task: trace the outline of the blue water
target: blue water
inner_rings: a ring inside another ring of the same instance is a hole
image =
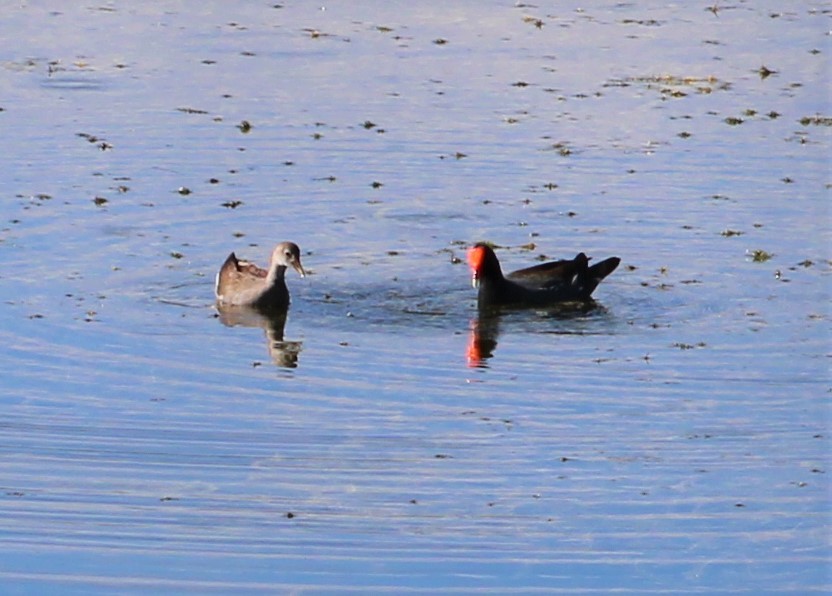
[[[8,148],[0,169],[4,195],[0,237],[0,374],[3,379],[0,430],[0,585],[3,593],[286,592],[712,593],[829,592],[830,272],[828,33],[830,16],[821,4],[784,8],[775,2],[730,6],[608,4],[579,9],[498,3],[346,5],[185,3],[162,7],[116,2],[99,6],[9,4],[0,29],[17,40],[0,48],[0,118]],[[597,259],[619,255],[623,265],[596,290],[597,308],[588,312],[513,311],[495,320],[479,320],[463,253],[477,240],[494,241],[506,270],[583,251]],[[213,274],[230,251],[261,263],[281,239],[298,242],[309,277],[287,276],[294,301],[281,338],[250,320],[224,325],[213,306]]]

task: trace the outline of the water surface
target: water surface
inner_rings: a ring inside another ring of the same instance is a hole
[[[453,592],[808,592],[829,590],[830,200],[829,11],[822,3],[713,5],[603,4],[584,9],[497,2],[419,5],[182,2],[164,7],[117,2],[79,7],[18,2],[7,5],[1,30],[17,41],[0,49],[0,121],[8,146],[0,171],[4,191],[0,243],[0,370],[4,385],[0,431],[0,582],[8,593],[432,591]],[[598,259],[618,254],[624,263],[596,292],[597,308],[586,312],[511,312],[495,320],[479,320],[464,260],[465,246],[480,239],[495,242],[507,270],[584,251]],[[213,306],[213,274],[229,252],[262,262],[281,239],[299,243],[310,277],[288,276],[294,301],[281,337],[248,321],[221,321]]]

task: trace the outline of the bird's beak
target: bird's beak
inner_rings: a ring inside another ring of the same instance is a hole
[[[293,268],[297,271],[302,278],[306,276],[305,270],[303,268],[299,260],[295,260],[292,264]]]

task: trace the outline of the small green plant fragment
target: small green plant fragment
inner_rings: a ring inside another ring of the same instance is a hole
[[[752,262],[765,262],[769,260],[773,257],[773,254],[761,249],[756,249],[751,252]]]

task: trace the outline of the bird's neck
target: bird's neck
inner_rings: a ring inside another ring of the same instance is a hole
[[[505,278],[499,262],[487,262],[484,263],[480,273],[480,277],[482,281],[489,280],[487,281],[499,283]]]
[[[267,276],[267,283],[272,286],[274,283],[282,281],[284,278],[287,267],[284,265],[276,265],[271,268]]]

